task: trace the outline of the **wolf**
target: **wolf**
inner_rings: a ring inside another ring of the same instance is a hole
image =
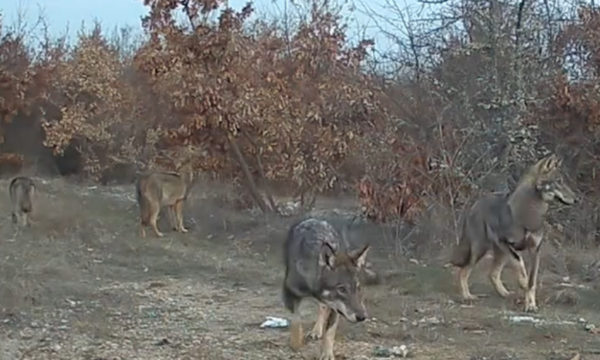
[[[290,347],[297,352],[304,344],[303,332],[298,311],[301,301],[306,298],[314,298],[318,303],[318,315],[313,328],[308,337],[314,339],[322,338],[321,350],[319,360],[335,360],[333,349],[336,332],[340,315],[355,324],[367,320],[367,312],[362,299],[361,283],[359,279],[359,271],[364,268],[370,244],[352,250],[345,236],[341,236],[328,221],[312,218],[307,218],[296,223],[289,228],[284,248],[285,277],[283,283],[283,301],[285,306],[292,314],[290,330]]]
[[[520,179],[514,191],[507,193],[494,193],[479,199],[463,215],[461,232],[458,244],[454,248],[450,263],[458,268],[460,289],[463,299],[472,300],[478,298],[469,291],[468,279],[473,269],[479,261],[488,251],[492,252],[492,264],[488,276],[496,292],[503,297],[511,295],[501,281],[501,273],[508,262],[516,273],[519,285],[525,291],[525,311],[536,312],[538,308],[536,304],[536,289],[540,260],[540,249],[542,242],[545,216],[549,209],[549,204],[556,200],[566,205],[573,205],[578,200],[572,189],[565,184],[561,170],[562,160],[555,155],[550,155],[540,160],[529,168]],[[533,260],[528,274],[524,261],[520,253],[525,250],[530,251]]]
[[[195,178],[195,173],[190,165],[185,165],[180,168],[178,172],[152,172],[141,175],[136,183],[136,196],[138,205],[140,209],[140,234],[142,238],[146,237],[145,227],[150,226],[159,238],[165,235],[158,230],[157,222],[161,207],[167,206],[167,212],[170,224],[174,230],[183,233],[189,232],[184,226],[182,213],[184,204],[187,198]]]
[[[17,176],[9,183],[9,193],[13,208],[12,219],[13,224],[18,225],[24,225],[30,228],[31,224],[28,218],[33,210],[33,199],[36,189],[35,184],[31,178],[24,176]]]

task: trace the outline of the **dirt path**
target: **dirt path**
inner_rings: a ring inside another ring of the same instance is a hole
[[[268,316],[286,317],[279,295],[282,267],[279,255],[280,247],[288,221],[271,220],[208,206],[209,202],[203,194],[196,194],[186,213],[191,231],[185,235],[168,232],[164,239],[139,239],[131,188],[89,188],[72,186],[60,181],[40,181],[40,206],[35,225],[15,238],[10,222],[6,195],[0,195],[0,228],[0,359],[88,359],[93,360],[132,359],[311,359],[317,354],[318,344],[310,342],[301,353],[295,354],[288,349],[286,330],[261,330],[258,325]],[[401,260],[392,262],[381,257],[388,249],[373,252],[375,265],[386,274],[384,284],[368,288],[367,303],[373,318],[364,325],[352,326],[342,323],[335,349],[339,359],[372,359],[379,350],[405,345],[414,359],[568,359],[578,352],[589,358],[600,352],[600,335],[587,331],[579,319],[600,326],[598,291],[589,284],[583,289],[559,288],[550,282],[543,283],[540,293],[542,309],[536,317],[555,324],[513,324],[510,317],[518,313],[520,306],[494,297],[482,271],[474,278],[474,292],[492,295],[471,306],[458,302],[451,273],[437,264],[412,263]],[[309,327],[315,307],[308,301],[302,310]],[[566,305],[556,303],[557,294],[574,300]],[[516,284],[506,281],[514,290]]]

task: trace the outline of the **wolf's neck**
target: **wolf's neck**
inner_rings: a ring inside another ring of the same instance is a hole
[[[508,204],[516,221],[524,226],[527,230],[532,231],[538,230],[542,225],[546,213],[548,209],[548,205],[541,198],[533,185],[526,183],[520,183],[514,191],[509,195]]]

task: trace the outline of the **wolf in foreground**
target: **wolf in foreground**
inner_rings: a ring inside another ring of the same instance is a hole
[[[285,278],[283,284],[283,300],[286,308],[292,313],[290,343],[293,350],[298,350],[303,346],[304,338],[298,310],[301,302],[304,298],[314,298],[319,304],[317,319],[312,330],[307,336],[316,339],[323,338],[319,360],[335,360],[333,349],[337,327],[340,315],[353,323],[363,322],[368,316],[363,303],[359,273],[366,263],[366,256],[370,247],[367,245],[355,250],[351,250],[345,236],[341,236],[329,222],[309,217],[291,226],[288,232],[284,248]]]
[[[161,207],[167,206],[167,210],[169,221],[174,230],[183,233],[189,232],[183,225],[183,207],[186,200],[195,177],[194,172],[191,166],[187,165],[181,167],[178,172],[154,172],[143,174],[138,180],[136,184],[136,196],[140,211],[140,234],[142,238],[146,236],[145,227],[150,226],[158,237],[162,237],[165,235],[158,230],[157,223]]]
[[[527,170],[512,193],[504,194],[492,194],[479,199],[463,216],[461,235],[452,255],[451,264],[459,268],[459,276],[460,288],[463,299],[472,300],[478,298],[469,291],[468,280],[472,270],[483,256],[491,250],[493,257],[492,265],[489,274],[489,279],[497,293],[505,298],[510,294],[501,281],[501,272],[508,262],[516,273],[519,285],[525,292],[525,310],[529,312],[537,312],[536,297],[536,288],[540,259],[540,248],[543,236],[543,223],[551,201],[557,200],[569,206],[576,202],[576,195],[564,182],[560,169],[562,162],[554,154],[540,160]],[[533,263],[528,274],[524,261],[519,252],[527,250],[532,254]]]
[[[29,227],[31,225],[29,217],[33,210],[33,199],[36,189],[35,184],[31,178],[24,176],[17,176],[9,183],[9,193],[13,209],[12,214],[12,223],[18,226],[23,225]]]

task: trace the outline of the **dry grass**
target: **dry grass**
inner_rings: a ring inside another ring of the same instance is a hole
[[[39,180],[39,199],[34,226],[14,237],[6,194],[0,194],[0,227],[0,359],[282,359],[309,359],[316,354],[319,344],[311,343],[298,355],[287,349],[287,331],[259,329],[258,325],[268,316],[288,316],[280,303],[279,293],[281,277],[280,243],[290,220],[266,219],[246,212],[227,210],[222,193],[203,186],[198,187],[185,213],[189,234],[174,234],[160,221],[167,236],[162,239],[137,237],[137,212],[130,187],[86,187],[70,185],[61,180]],[[390,347],[406,344],[414,359],[570,359],[575,352],[588,353],[600,350],[599,336],[586,332],[583,325],[546,325],[512,324],[505,316],[518,311],[521,306],[495,297],[486,278],[486,263],[473,276],[473,292],[492,295],[471,306],[464,305],[458,299],[452,273],[437,260],[443,249],[435,250],[417,264],[388,255],[393,252],[380,241],[373,252],[373,263],[384,275],[383,284],[369,288],[367,302],[374,319],[363,325],[352,326],[342,322],[336,347],[340,359],[371,359],[377,346]],[[586,320],[600,325],[597,300],[598,289],[579,280],[590,271],[585,265],[591,257],[548,251],[539,295],[542,308],[538,316],[552,322]],[[375,240],[384,238],[381,229],[365,225],[355,235]],[[307,302],[302,311],[308,324],[314,316],[315,306]],[[505,275],[508,288],[517,289],[516,283]],[[329,198],[324,207],[336,206]]]

